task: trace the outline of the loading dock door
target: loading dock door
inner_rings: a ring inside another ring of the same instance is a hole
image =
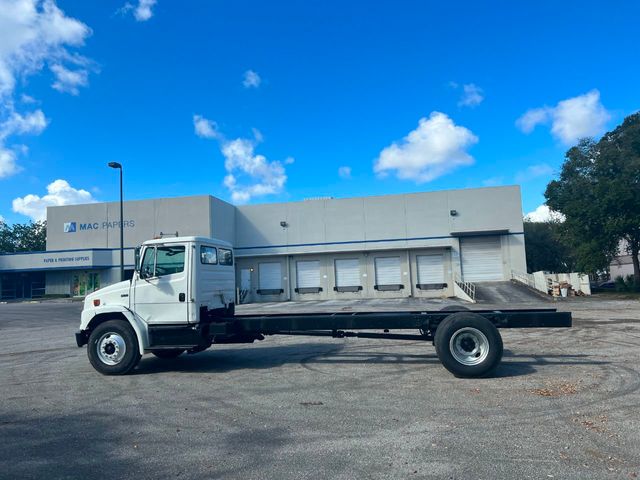
[[[357,259],[339,259],[335,260],[336,282],[336,291],[357,291],[362,289],[360,282],[360,273],[359,260]]]
[[[282,280],[281,263],[278,262],[259,263],[259,285],[258,294],[268,295],[279,294],[283,292],[282,285]]]
[[[444,256],[441,252],[440,254],[420,255],[417,256],[418,285],[423,285],[426,289],[428,285],[437,285],[439,286],[445,284],[444,271]]]
[[[300,289],[319,289],[321,285],[320,274],[320,262],[316,260],[311,261],[299,261],[296,263],[297,269],[297,287]]]
[[[393,286],[395,290],[402,288],[401,268],[400,257],[396,256],[397,257],[381,257],[375,258],[375,264],[376,286],[380,291],[380,287],[386,286],[389,287]]]
[[[461,247],[462,271],[464,280],[469,282],[500,281],[504,280],[501,242],[499,236],[485,236],[481,237],[471,237],[460,239]]]

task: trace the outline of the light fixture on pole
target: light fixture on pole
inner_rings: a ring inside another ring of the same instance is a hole
[[[119,169],[120,173],[120,280],[123,281],[124,279],[124,250],[123,219],[123,172],[122,165],[117,162],[109,162],[108,166],[115,169]]]

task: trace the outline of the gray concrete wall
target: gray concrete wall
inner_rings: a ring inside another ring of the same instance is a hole
[[[210,201],[210,221],[211,231],[208,236],[214,238],[226,241],[233,245],[235,242],[235,223],[236,207],[232,205],[214,197],[209,197]]]
[[[482,232],[501,230],[517,233],[523,232],[520,191],[518,186],[500,187],[341,199],[326,199],[295,202],[238,206],[236,212],[236,233],[235,244],[238,256],[308,253],[455,246],[453,233]],[[513,255],[524,257],[524,249],[518,254],[516,243]],[[457,215],[451,217],[450,210],[456,210]],[[286,227],[281,227],[280,222],[286,222]]]
[[[211,236],[211,197],[207,195],[135,201],[127,201],[124,205],[124,246],[134,247],[149,239],[153,238],[161,233],[172,234],[177,231],[181,236],[194,235]],[[61,250],[83,248],[117,248],[120,244],[120,234],[119,225],[120,209],[119,202],[53,207],[47,208],[47,250]],[[77,231],[71,233],[64,233],[64,223],[75,222]]]

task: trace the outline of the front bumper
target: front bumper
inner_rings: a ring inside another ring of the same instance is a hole
[[[75,336],[76,342],[78,347],[82,347],[88,343],[88,337],[86,331],[76,331]]]

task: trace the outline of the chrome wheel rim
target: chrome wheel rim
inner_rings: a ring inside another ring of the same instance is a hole
[[[116,365],[122,361],[126,353],[126,343],[122,336],[116,333],[108,332],[101,336],[96,345],[97,354],[102,363],[109,365]]]
[[[464,365],[471,366],[477,365],[483,362],[487,357],[489,353],[489,342],[486,336],[478,329],[470,327],[466,327],[456,331],[451,337],[449,347],[452,355],[456,361]]]

